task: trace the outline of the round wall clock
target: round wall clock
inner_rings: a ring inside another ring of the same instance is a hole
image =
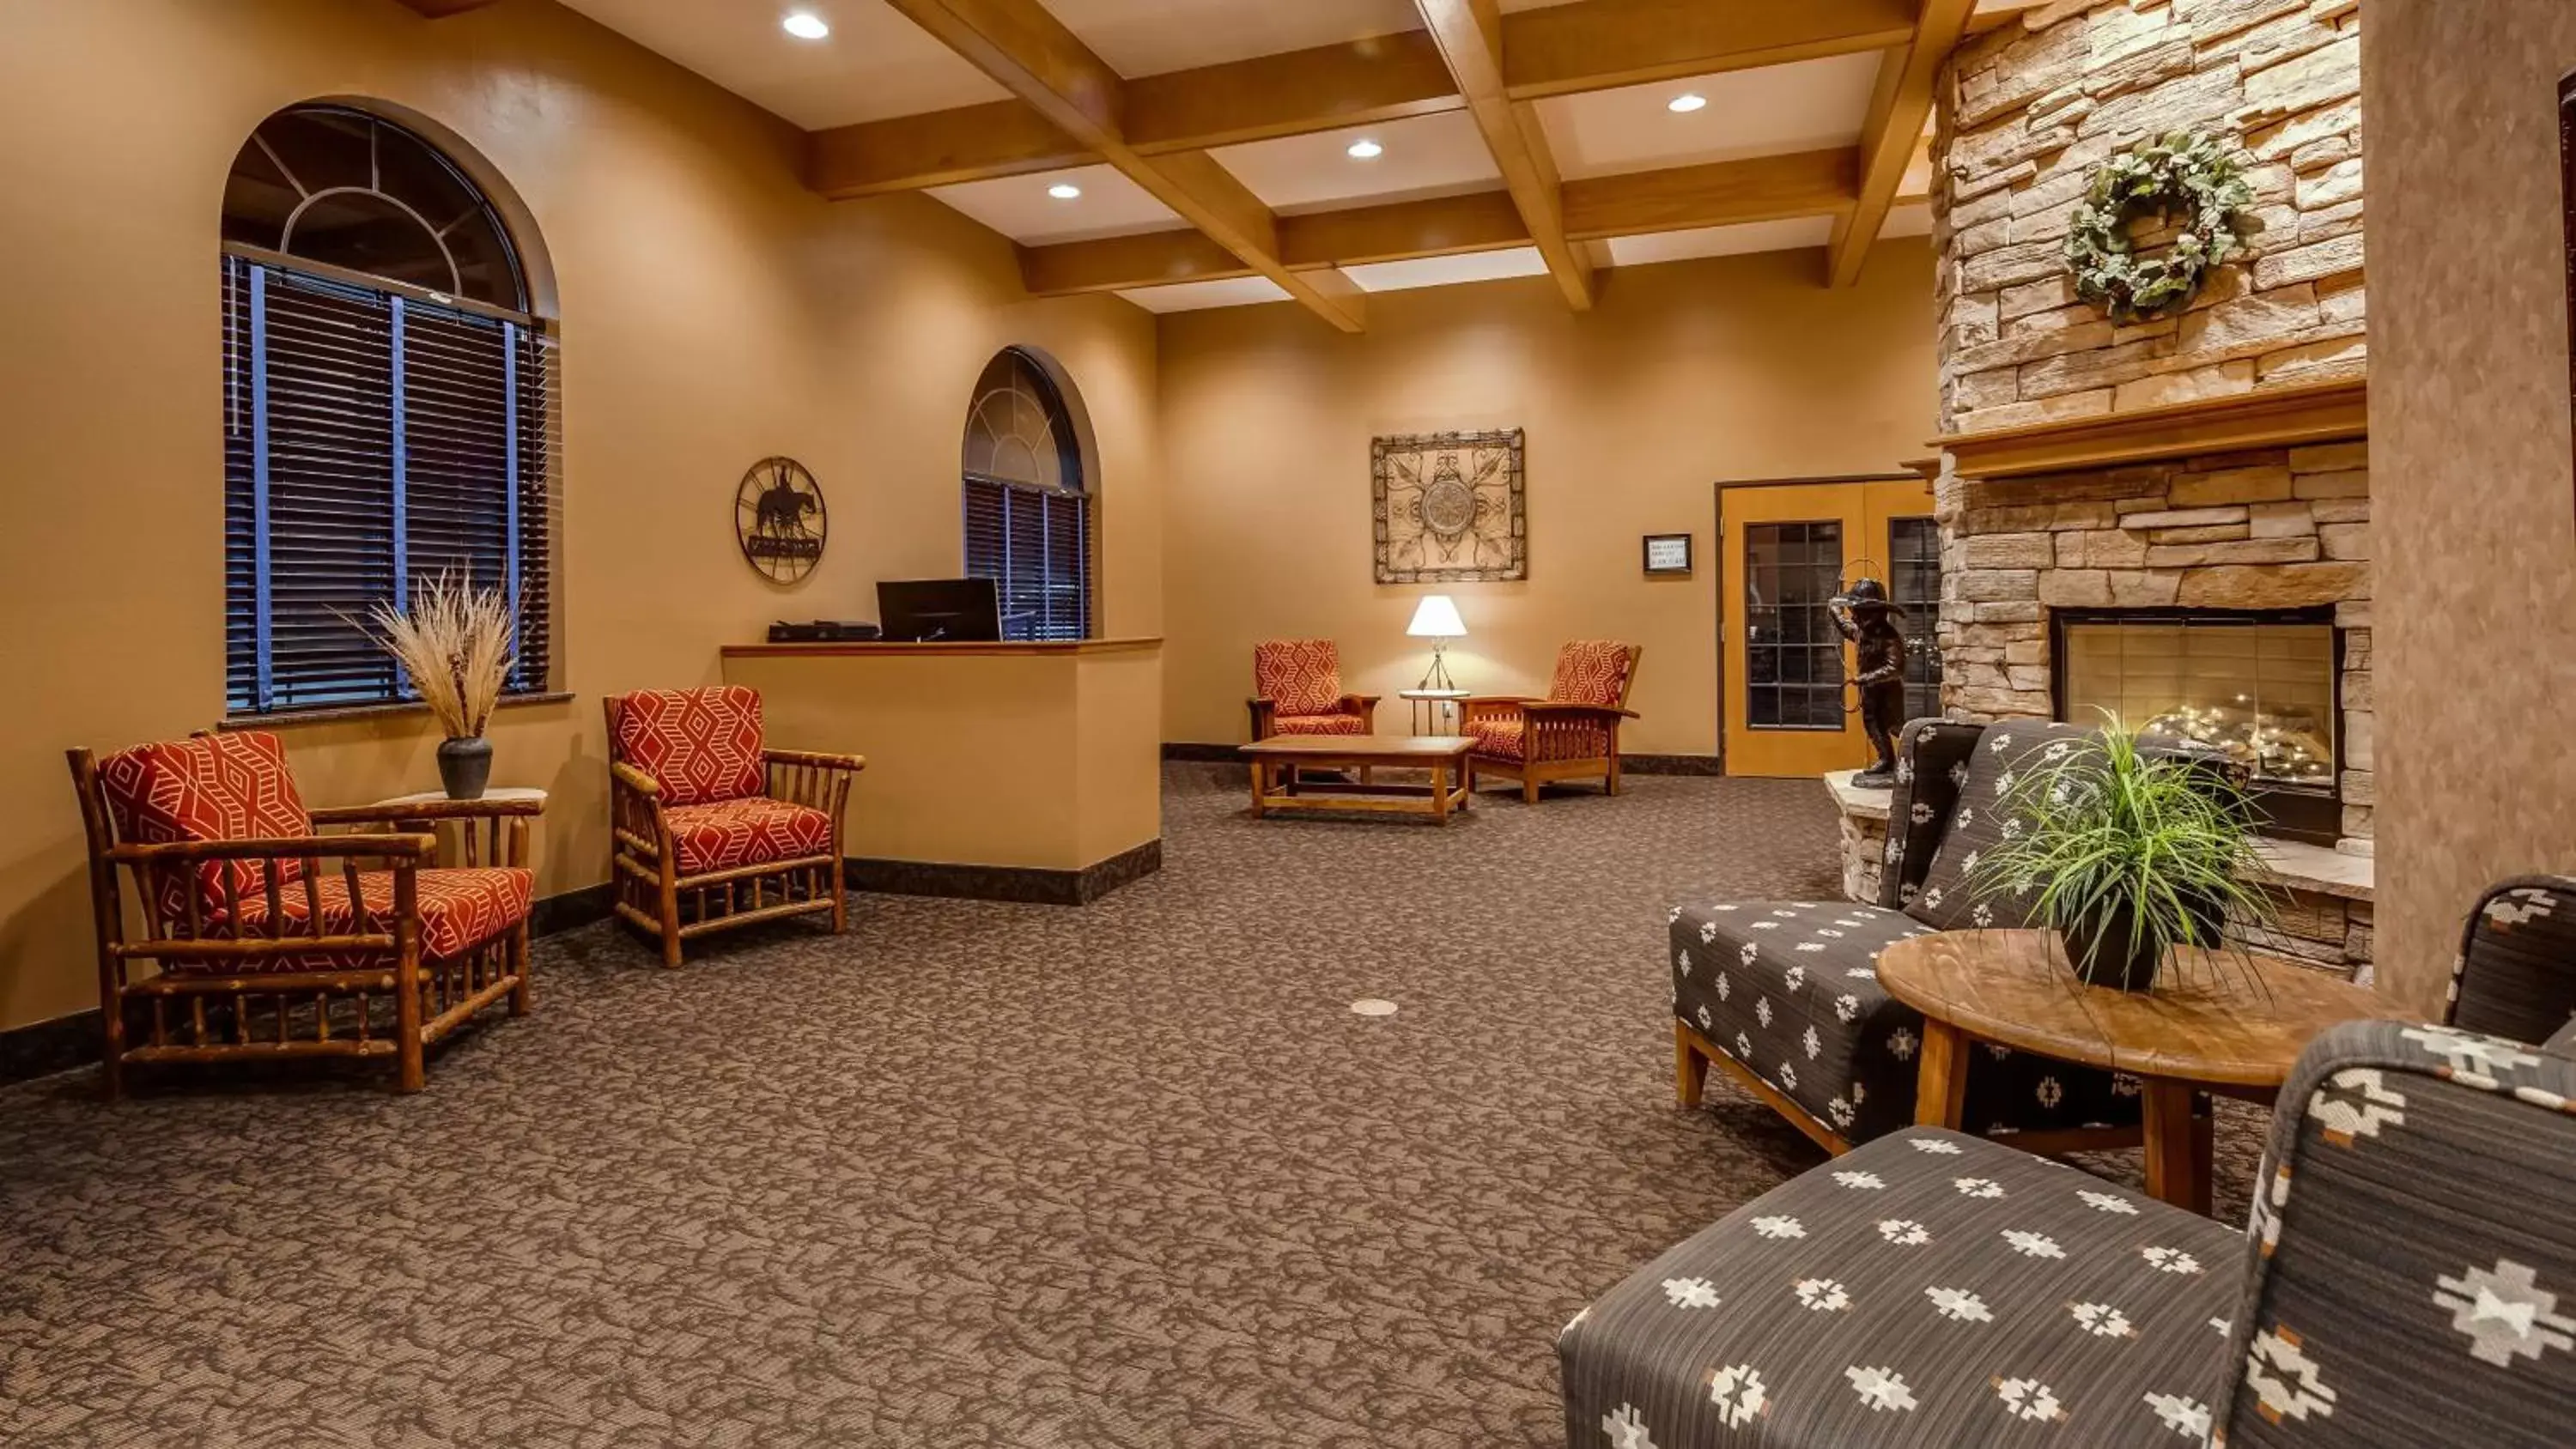
[[[793,583],[807,576],[821,559],[827,533],[827,516],[823,494],[810,471],[793,459],[775,455],[753,465],[742,478],[737,491],[736,527],[739,544],[747,562],[776,582]]]

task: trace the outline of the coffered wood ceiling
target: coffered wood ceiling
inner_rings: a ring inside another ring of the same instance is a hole
[[[1879,236],[1925,230],[1923,140],[1938,65],[1958,39],[2037,0],[693,0],[562,0],[806,130],[809,185],[835,200],[920,189],[1015,240],[1033,294],[1117,291],[1154,310],[1291,299],[1345,332],[1364,328],[1369,291],[1505,275],[1548,275],[1571,308],[1590,308],[1605,267],[1821,243],[1819,283],[1854,283]],[[779,27],[789,11],[809,11],[832,26],[818,42],[791,40]],[[399,0],[432,19],[494,0]],[[1708,103],[1685,114],[1667,104],[1687,91]],[[1362,138],[1384,149],[1370,160],[1346,154]]]

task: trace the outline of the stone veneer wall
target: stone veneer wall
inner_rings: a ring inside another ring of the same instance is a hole
[[[1941,409],[1948,430],[1974,432],[2202,401],[2260,389],[2357,377],[2365,371],[2358,0],[2059,0],[1964,43],[1943,73],[1933,150]],[[2368,854],[2372,805],[2367,448],[2359,442],[2133,465],[2006,481],[1939,480],[1944,572],[1939,632],[1947,713],[1973,719],[2051,714],[2051,607],[2269,609],[2332,605],[2347,632],[2343,693],[2345,849]],[[2216,273],[2182,315],[2123,327],[2075,298],[2061,251],[2069,217],[2095,166],[2118,150],[2179,127],[2231,135],[2252,158],[2260,232],[2249,255]]]
[[[2358,0],[2060,0],[1967,41],[1944,70],[1932,153],[1943,422],[1950,432],[1976,431],[2179,403],[2277,386],[2359,376],[2365,368]],[[2070,215],[2098,163],[2139,141],[2181,127],[2235,137],[2253,160],[2254,217],[2263,224],[2249,256],[2220,270],[2184,314],[2124,327],[2076,299],[2061,253]]]

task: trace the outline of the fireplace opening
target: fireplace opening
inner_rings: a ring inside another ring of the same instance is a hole
[[[2052,615],[2055,707],[2059,720],[2099,724],[2107,712],[2132,728],[2172,734],[2217,748],[2250,770],[2256,803],[2269,817],[2265,833],[2333,845],[2341,830],[2339,704],[2342,643],[2330,608],[2292,611],[2058,611]]]

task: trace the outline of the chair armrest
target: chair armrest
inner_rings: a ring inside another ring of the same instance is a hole
[[[120,844],[108,849],[108,858],[122,863],[157,864],[184,862],[255,861],[277,858],[342,858],[420,861],[435,855],[436,841],[429,835],[407,833],[372,833],[226,840]]]
[[[1356,715],[1373,723],[1374,715],[1381,698],[1377,695],[1345,694],[1337,702],[1338,712]]]
[[[1585,715],[1595,715],[1631,719],[1639,717],[1636,713],[1623,707],[1594,705],[1568,701],[1529,701],[1522,706],[1529,715],[1543,717],[1569,717]]]
[[[1459,702],[1468,707],[1499,705],[1524,705],[1542,703],[1546,702],[1533,696],[1486,696],[1472,695]]]
[[[612,762],[610,766],[612,781],[649,799],[656,799],[660,793],[658,782],[641,770],[623,762]]]
[[[866,759],[860,755],[790,750],[770,748],[764,750],[764,761],[769,764],[854,772],[864,770]]]
[[[1256,742],[1275,733],[1276,701],[1273,697],[1257,696],[1246,699],[1249,718],[1249,737]]]

